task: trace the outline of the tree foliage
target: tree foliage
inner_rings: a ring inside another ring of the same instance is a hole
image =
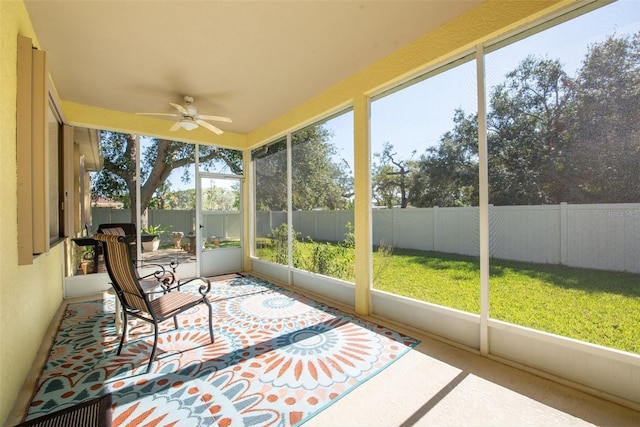
[[[286,140],[281,140],[253,151],[252,155],[254,164],[256,188],[255,197],[256,209],[259,211],[287,211],[287,161]]]
[[[489,202],[496,205],[519,205],[523,204],[640,202],[640,181],[637,177],[637,170],[640,165],[640,32],[632,36],[610,36],[603,42],[591,45],[575,77],[568,76],[559,60],[530,56],[524,59],[516,69],[506,74],[504,82],[494,87],[490,95],[487,122],[489,189]],[[409,203],[416,207],[478,205],[478,140],[477,117],[459,109],[454,112],[454,128],[443,135],[437,146],[428,148],[408,172],[411,177]],[[397,183],[386,187],[379,186],[380,175],[389,172],[379,168],[374,177],[374,191],[380,200],[399,188]]]
[[[571,91],[572,82],[563,70],[559,60],[539,59],[529,56],[521,63],[517,69],[507,74],[505,83],[495,86],[490,99],[491,110],[487,118],[489,157],[489,202],[497,205],[514,204],[540,204],[551,203],[562,198],[562,188],[557,188],[560,181],[557,152],[567,142],[566,125],[567,104]]]
[[[325,209],[333,210],[346,208],[348,199],[352,195],[350,175],[346,170],[345,163],[336,163],[333,159],[336,153],[336,146],[331,142],[332,134],[323,125],[309,127],[292,134],[292,196],[293,210],[302,210]]]
[[[575,83],[575,90],[572,102],[572,114],[569,129],[572,134],[572,144],[564,149],[563,160],[567,170],[566,177],[585,195],[582,199],[586,202],[621,203],[640,202],[640,180],[637,175],[640,164],[640,32],[631,37],[609,37],[604,42],[592,46],[582,65]]]
[[[348,207],[353,193],[353,184],[347,162],[335,162],[336,147],[331,141],[332,134],[324,127],[319,125],[306,128],[292,135],[292,205],[294,210],[334,209],[344,209]],[[282,140],[258,150],[254,154],[256,177],[256,206],[258,210],[287,211],[287,166],[286,141]]]
[[[104,131],[101,135],[104,164],[103,168],[92,177],[92,194],[93,198],[102,197],[122,202],[127,209],[136,206],[138,195],[136,188],[136,161],[137,145],[135,135]],[[163,139],[153,139],[140,154],[141,163],[140,168],[141,182],[139,198],[142,213],[150,206],[159,207],[166,206],[170,185],[167,179],[173,171],[195,163],[195,145]],[[205,169],[219,163],[223,163],[234,173],[242,173],[242,155],[239,151],[200,145],[199,159],[201,167]],[[186,167],[181,180],[188,182],[191,178]],[[132,222],[135,222],[135,209],[131,209]]]
[[[414,206],[422,207],[478,205],[478,192],[477,135],[477,116],[465,116],[461,109],[456,109],[454,116],[454,129],[443,135],[439,146],[428,148],[417,163],[416,170],[412,177],[410,202]]]

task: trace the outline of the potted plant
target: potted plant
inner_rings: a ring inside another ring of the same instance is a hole
[[[80,259],[78,266],[82,273],[86,274],[94,272],[94,266],[95,266],[94,262],[95,248],[92,246],[85,246],[82,251],[79,257]]]
[[[168,231],[169,227],[163,227],[162,228],[160,224],[156,225],[150,225],[147,227],[142,229],[141,240],[142,245],[144,252],[149,252],[158,250],[160,242],[160,236]]]

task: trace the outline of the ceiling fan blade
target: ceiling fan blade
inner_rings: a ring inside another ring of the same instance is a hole
[[[170,131],[177,131],[181,126],[179,121],[175,122],[173,126],[170,129]]]
[[[221,116],[205,115],[198,115],[198,118],[205,120],[210,120],[222,122],[231,123],[232,121],[230,118]]]
[[[169,104],[178,110],[181,114],[186,115],[188,115],[188,112],[182,105],[170,102]]]
[[[219,135],[224,133],[222,130],[209,123],[205,121],[200,119],[196,119],[195,122],[200,125],[209,130]]]
[[[159,116],[180,117],[182,117],[182,116],[177,114],[171,113],[136,113],[134,114],[140,115]]]

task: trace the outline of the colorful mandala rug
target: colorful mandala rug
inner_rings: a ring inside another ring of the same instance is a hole
[[[145,373],[153,342],[152,326],[142,322],[131,327],[120,356],[116,355],[119,339],[114,326],[114,298],[69,304],[31,401],[27,419],[31,419],[87,400],[106,393],[113,393],[113,426],[161,425],[166,426],[288,426],[301,424],[382,370],[419,343],[415,339],[344,313],[295,293],[251,277],[236,277],[212,283],[210,298],[213,303],[215,343],[211,344],[208,332],[206,307],[202,305],[177,317],[181,327],[176,330],[171,320],[161,325],[156,358],[149,373]]]

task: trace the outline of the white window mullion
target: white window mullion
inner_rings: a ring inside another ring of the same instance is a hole
[[[488,327],[489,309],[489,211],[488,188],[488,155],[486,119],[487,121],[484,64],[484,49],[482,45],[478,45],[476,49],[477,80],[478,124],[479,181],[479,212],[480,272],[480,352],[485,355],[489,353]]]
[[[293,238],[295,237],[293,234],[292,193],[293,195],[292,186],[292,138],[291,133],[288,133],[286,143],[287,147],[286,151],[287,155],[287,233],[288,255],[288,260],[289,274],[288,276],[289,284],[292,284],[293,251]]]
[[[141,169],[140,161],[141,161],[140,151],[141,149],[140,137],[137,133],[135,137],[136,149],[136,157],[135,161],[136,167],[135,175],[136,187],[136,206],[131,208],[136,209],[136,228],[138,231],[136,237],[136,259],[140,260],[142,259],[141,252],[142,248],[141,243],[141,181],[140,177]]]

